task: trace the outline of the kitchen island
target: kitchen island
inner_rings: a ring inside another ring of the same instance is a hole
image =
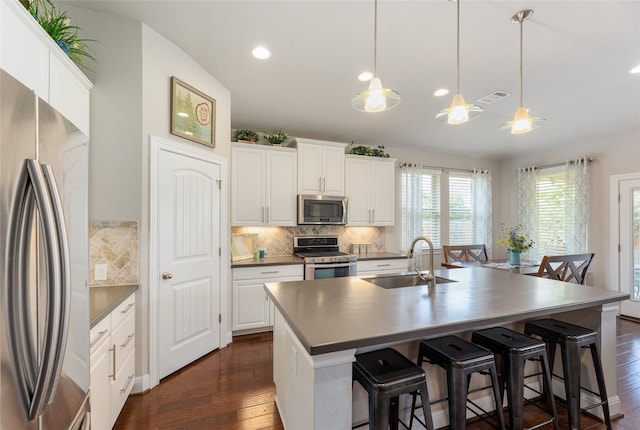
[[[628,295],[617,292],[484,268],[437,270],[436,275],[454,281],[437,285],[434,290],[424,286],[385,289],[358,277],[266,284],[266,290],[276,306],[274,329],[274,379],[276,386],[276,401],[285,427],[289,429],[347,429],[366,418],[366,403],[361,393],[354,397],[351,379],[351,364],[356,353],[391,346],[413,359],[417,353],[417,345],[421,339],[454,333],[469,339],[472,330],[495,325],[506,325],[519,330],[528,319],[550,316],[592,328],[599,332],[600,347],[612,415],[618,414],[620,410],[615,371],[615,322],[619,301],[627,299]],[[443,375],[435,375],[433,369],[427,369],[432,399],[444,393],[439,388]],[[434,411],[434,422],[437,427],[446,424],[446,410]],[[588,386],[594,378],[586,372],[583,379]]]

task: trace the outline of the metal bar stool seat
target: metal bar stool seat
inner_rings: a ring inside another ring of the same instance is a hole
[[[528,360],[540,361],[544,383],[549,389],[544,391],[551,409],[551,418],[528,429],[530,430],[541,427],[552,422],[555,430],[559,429],[557,414],[553,393],[551,387],[551,372],[547,356],[545,342],[503,327],[495,327],[474,331],[472,335],[472,342],[488,349],[495,354],[498,365],[498,376],[501,394],[501,399],[504,392],[504,386],[506,381],[510,430],[524,430],[524,388],[526,387],[539,394],[543,393],[525,385],[525,378],[532,376],[538,376],[540,372],[533,375],[525,375],[525,365]]]
[[[488,423],[501,430],[505,429],[504,419],[502,411],[502,403],[497,376],[494,355],[488,350],[456,336],[451,335],[421,341],[419,349],[418,363],[420,367],[425,360],[446,370],[447,381],[450,429],[455,430],[461,430],[466,428],[466,410],[468,409]],[[469,392],[469,385],[472,374],[477,372],[488,373],[491,379],[496,415],[497,426],[487,420],[488,413],[467,397]],[[468,403],[473,405],[476,409],[469,408]],[[412,409],[415,408],[415,395]]]
[[[391,348],[387,348],[355,355],[356,360],[353,364],[353,379],[359,382],[368,393],[369,397],[369,428],[373,430],[387,430],[387,424],[392,430],[397,430],[399,420],[405,428],[410,428],[400,421],[398,415],[398,397],[403,394],[411,394],[419,392],[423,403],[422,407],[428,430],[434,430],[427,388],[425,371],[403,355]]]
[[[597,349],[597,332],[587,328],[549,318],[532,321],[525,323],[525,334],[539,337],[546,343],[548,359],[551,364],[552,374],[556,345],[560,345],[562,359],[563,375],[569,419],[569,426],[571,430],[580,430],[580,411],[602,406],[604,419],[607,429],[612,430],[608,399],[602,366]],[[598,386],[598,393],[581,386],[581,361],[580,352],[582,348],[590,348],[591,355]],[[600,402],[581,408],[580,401],[582,389],[600,397]]]

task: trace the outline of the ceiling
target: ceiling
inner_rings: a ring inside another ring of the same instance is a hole
[[[453,126],[435,122],[435,113],[449,105],[456,86],[456,3],[445,0],[379,0],[378,10],[377,72],[384,86],[397,90],[403,99],[395,109],[380,113],[362,113],[350,107],[350,99],[369,84],[357,81],[357,74],[373,68],[374,0],[204,1],[90,1],[64,2],[141,21],[183,49],[231,91],[231,128],[250,128],[258,131],[281,129],[294,136],[370,145],[403,146],[482,157],[501,157],[620,134],[640,132],[640,74],[629,74],[630,69],[640,64],[640,0],[614,1],[496,1],[466,0],[461,3],[460,42],[460,66],[461,92],[469,104],[498,90],[512,93],[493,104],[483,104],[484,114],[469,123]],[[548,119],[545,126],[525,135],[516,136],[497,130],[502,123],[511,119],[519,103],[519,26],[511,23],[512,14],[529,7],[535,13],[524,25],[524,104],[533,115]],[[257,45],[267,46],[273,54],[269,60],[257,60],[249,53]],[[439,98],[432,95],[440,87],[450,88],[451,94]]]

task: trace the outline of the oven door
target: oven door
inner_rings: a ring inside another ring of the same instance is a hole
[[[356,275],[357,266],[357,262],[340,262],[338,263],[309,263],[305,264],[305,280],[320,279],[354,276]]]

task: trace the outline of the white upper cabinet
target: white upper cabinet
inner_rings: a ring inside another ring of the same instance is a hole
[[[293,226],[297,225],[296,210],[296,150],[291,148],[274,148],[257,145],[234,144],[232,148],[232,226],[264,225],[283,226]]]
[[[85,134],[89,136],[89,107],[90,89],[94,86],[80,70],[40,26],[37,22],[19,2],[15,1],[0,1],[0,67],[33,91],[43,100],[47,102],[67,118]]]
[[[324,195],[331,196],[345,196],[345,163],[344,165],[346,144],[341,143],[303,139],[297,139],[298,157],[298,194]]]
[[[348,201],[348,219],[347,224],[351,226],[394,226],[395,198],[395,159],[390,159],[353,155],[346,155],[346,185]]]

